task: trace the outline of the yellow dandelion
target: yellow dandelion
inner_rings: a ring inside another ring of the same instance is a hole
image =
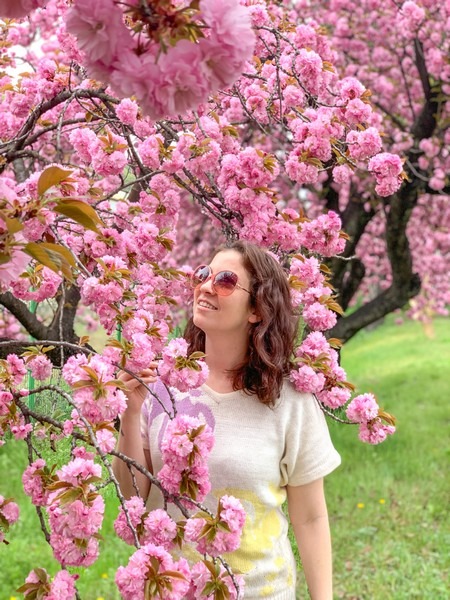
[[[108,579],[108,574],[106,573],[102,573],[101,578],[104,579]]]
[[[386,501],[385,500],[384,498],[380,498],[379,501],[380,504],[384,505]]]
[[[361,509],[365,507],[365,504],[361,502],[357,504],[357,508]]]

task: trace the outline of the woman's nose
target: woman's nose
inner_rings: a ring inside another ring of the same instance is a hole
[[[215,291],[212,282],[212,276],[210,276],[201,284],[200,289],[204,292],[206,292],[210,294],[215,294]]]

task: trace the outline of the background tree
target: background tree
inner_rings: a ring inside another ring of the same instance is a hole
[[[23,479],[25,491],[36,505],[43,532],[62,568],[52,582],[42,568],[32,571],[21,590],[26,596],[50,598],[56,585],[70,587],[67,598],[76,596],[75,579],[65,567],[90,565],[96,560],[104,503],[99,488],[113,484],[123,510],[116,521],[116,533],[137,547],[128,568],[119,567],[115,579],[123,598],[148,597],[203,597],[213,588],[217,599],[239,597],[240,588],[226,563],[174,561],[167,552],[181,539],[216,558],[219,547],[232,551],[238,546],[244,518],[242,507],[234,499],[222,498],[215,514],[201,504],[209,489],[206,466],[196,470],[197,458],[206,461],[213,435],[201,422],[177,414],[176,398],[202,384],[208,375],[202,352],[188,353],[187,341],[176,337],[176,319],[191,300],[190,272],[194,249],[205,260],[213,240],[243,238],[270,248],[286,270],[293,303],[304,323],[290,377],[298,391],[314,393],[323,411],[344,422],[358,423],[360,440],[377,444],[395,431],[392,417],[381,409],[371,393],[352,397],[353,387],[338,362],[339,340],[325,338],[342,312],[332,286],[330,265],[352,240],[341,228],[340,201],[328,212],[320,193],[329,188],[343,199],[351,186],[375,185],[376,198],[396,195],[406,175],[399,155],[383,151],[378,117],[369,101],[369,90],[354,76],[341,77],[333,63],[338,59],[323,28],[313,21],[303,22],[295,9],[273,2],[204,1],[188,3],[102,0],[0,2],[6,16],[20,17],[41,6],[22,22],[4,20],[0,108],[0,302],[5,310],[5,340],[0,342],[0,444],[10,435],[27,442],[29,465]],[[159,478],[115,450],[114,420],[125,411],[126,399],[117,371],[122,369],[135,378],[157,360],[160,390],[146,388],[171,421],[166,433],[193,445],[190,456],[175,457],[168,451],[179,446],[170,441]],[[167,523],[167,515],[148,517],[141,497],[125,503],[108,457],[115,456],[160,488],[163,498],[180,508],[189,525]],[[36,440],[41,438],[54,447],[65,435],[71,439],[70,459],[59,469],[46,466]],[[76,321],[87,307],[105,330],[106,345],[96,349],[76,329]],[[0,495],[0,541],[18,515],[16,504]],[[56,395],[66,408],[62,416],[45,409],[44,393]],[[14,318],[34,341],[18,339]],[[221,510],[233,512],[236,528],[223,520]],[[37,388],[24,387],[26,374],[41,382]],[[54,366],[61,367],[56,384],[52,379]],[[142,579],[133,576],[133,564],[138,564]],[[37,404],[25,400],[32,390]],[[160,535],[167,524],[170,540]],[[192,505],[202,511],[191,516]]]

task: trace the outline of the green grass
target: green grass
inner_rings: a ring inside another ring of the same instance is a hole
[[[27,464],[26,457],[26,446],[13,440],[0,449],[1,492],[6,497],[14,497],[20,506],[21,512],[19,521],[12,526],[7,536],[10,545],[0,548],[0,600],[18,599],[23,597],[15,591],[23,582],[30,570],[38,566],[43,567],[52,575],[60,568],[44,538],[34,508],[24,494],[21,482],[21,474]],[[82,600],[119,600],[120,596],[114,583],[114,575],[119,564],[126,564],[133,549],[129,547],[113,533],[113,522],[118,512],[118,502],[113,493],[112,487],[108,487],[103,491],[106,507],[104,523],[101,533],[103,539],[100,543],[100,558],[90,569],[69,569],[80,574],[77,584]],[[58,452],[61,457],[64,452],[59,447]],[[52,459],[47,455],[49,465]],[[58,462],[55,456],[54,462]]]
[[[329,423],[333,440],[343,459],[343,465],[327,479],[327,495],[333,538],[335,574],[335,598],[351,600],[443,600],[448,598],[448,580],[450,537],[447,476],[449,456],[450,320],[439,319],[434,324],[435,338],[428,338],[420,324],[408,322],[397,327],[390,320],[374,331],[362,332],[347,344],[342,352],[342,363],[359,392],[372,391],[382,407],[397,417],[398,433],[379,446],[369,446],[358,441],[356,427]],[[20,597],[15,591],[32,567],[43,566],[54,575],[58,567],[42,537],[34,511],[22,491],[20,475],[26,464],[26,453],[22,444],[13,441],[0,448],[1,493],[5,496],[15,496],[21,505],[22,517],[7,536],[11,544],[0,548],[0,600]],[[117,513],[117,500],[106,490],[106,514],[100,558],[93,566],[80,574],[79,589],[82,600],[116,600],[119,596],[115,590],[114,574],[118,564],[125,564],[132,550],[112,534],[112,523]],[[299,598],[306,598],[305,587],[300,575]]]
[[[343,459],[343,465],[326,480],[334,549],[335,597],[351,600],[424,599],[443,600],[449,597],[448,573],[450,565],[450,525],[448,515],[448,491],[450,364],[450,320],[439,319],[434,324],[434,338],[427,336],[421,324],[409,322],[397,327],[391,321],[371,332],[362,332],[347,344],[342,351],[342,362],[350,380],[356,384],[359,392],[373,392],[383,408],[397,417],[397,433],[378,447],[362,444],[357,438],[357,430],[352,426],[330,424],[333,440]]]

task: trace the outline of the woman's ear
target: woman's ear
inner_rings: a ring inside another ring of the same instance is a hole
[[[259,314],[255,313],[257,312],[252,312],[249,317],[248,319],[249,323],[255,324],[256,323],[260,322],[262,319]]]

